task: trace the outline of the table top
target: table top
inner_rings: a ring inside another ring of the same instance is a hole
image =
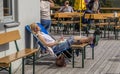
[[[55,16],[53,17],[58,18],[67,18],[76,17],[80,17],[80,14],[82,17],[83,13],[79,14],[81,13],[75,12],[70,13],[72,12],[66,12],[64,13],[54,13]]]
[[[85,17],[87,19],[91,18],[92,19],[107,19],[109,17],[114,17],[114,13],[101,13],[97,14],[86,14]],[[120,13],[117,13],[117,17],[120,17]]]

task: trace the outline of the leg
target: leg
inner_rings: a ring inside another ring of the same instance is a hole
[[[58,53],[62,51],[65,51],[70,48],[70,46],[67,41],[63,43],[61,43],[57,45],[52,48],[55,53]]]
[[[49,20],[47,20],[41,19],[41,23],[48,32],[49,30],[51,25],[51,21]]]
[[[91,42],[93,41],[93,37],[86,37],[74,36],[74,42],[76,42],[80,41],[80,43],[84,43]]]

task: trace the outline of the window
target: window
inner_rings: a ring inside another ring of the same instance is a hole
[[[18,16],[17,13],[17,9],[16,11],[17,5],[17,0],[3,0],[3,22],[9,22],[16,21],[17,18],[14,16]]]
[[[4,16],[12,16],[12,0],[3,0],[4,13]]]

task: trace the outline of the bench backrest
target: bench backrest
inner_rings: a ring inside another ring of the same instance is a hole
[[[80,14],[81,13],[73,12],[71,13],[55,13],[55,16],[53,17],[58,18],[72,18],[78,16],[79,18]],[[83,13],[82,14],[83,16]]]
[[[16,50],[19,51],[19,50],[16,40],[20,39],[20,35],[18,30],[14,30],[16,31],[12,31],[3,33],[0,34],[0,45],[2,45],[10,42],[13,41],[15,42]]]
[[[20,39],[20,35],[18,30],[14,30],[16,31],[12,31],[3,33],[0,34],[0,45],[2,45],[8,43],[12,41],[16,41],[16,40]]]

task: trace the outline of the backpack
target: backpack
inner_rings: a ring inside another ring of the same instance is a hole
[[[65,67],[66,65],[65,59],[64,55],[60,54],[56,59],[56,63],[55,61],[56,65],[56,66],[61,67]]]

